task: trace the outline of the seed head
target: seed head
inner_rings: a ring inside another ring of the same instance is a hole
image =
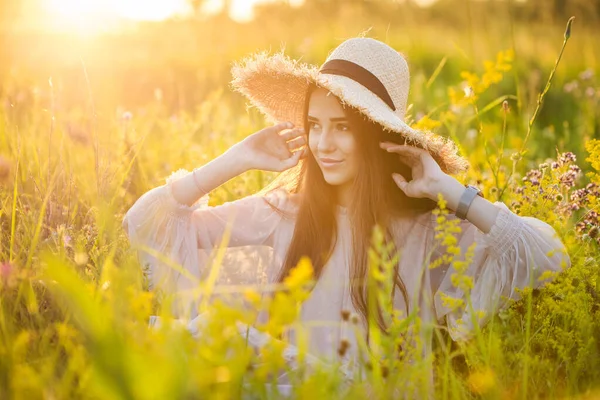
[[[350,346],[350,344],[348,340],[346,339],[342,339],[338,348],[338,355],[343,358],[349,348]]]
[[[381,368],[382,377],[385,378],[389,375],[389,368],[385,365],[384,364]]]
[[[580,73],[579,76],[580,79],[586,81],[584,80],[589,80],[593,78],[594,76],[594,70],[590,68],[588,68]]]
[[[594,98],[596,94],[596,90],[592,87],[587,87],[585,91],[585,95],[589,98]]]
[[[341,316],[343,320],[344,321],[348,321],[350,317],[350,311],[346,310],[341,310]]]
[[[567,152],[560,154],[559,159],[558,158],[559,163],[565,165],[563,164],[574,162],[576,162],[576,156],[574,153],[570,152]]]
[[[576,18],[573,16],[568,20],[564,36],[565,41],[569,39],[571,35],[572,22]]]

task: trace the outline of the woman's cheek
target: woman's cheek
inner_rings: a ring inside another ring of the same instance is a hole
[[[349,131],[339,134],[338,141],[339,147],[344,153],[349,154],[353,154],[356,150],[357,145],[356,140],[353,133]]]
[[[318,139],[315,134],[310,134],[308,137],[308,146],[311,152],[315,155],[316,155],[316,152],[318,144]]]
[[[344,136],[341,139],[340,143],[340,147],[346,155],[347,165],[347,173],[351,175],[352,179],[358,172],[358,149],[357,142],[352,132],[345,132]]]

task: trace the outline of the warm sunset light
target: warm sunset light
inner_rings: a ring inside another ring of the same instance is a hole
[[[193,12],[190,0],[44,0],[44,9],[50,18],[46,22],[51,28],[59,30],[76,31],[82,33],[95,33],[114,29],[122,20],[137,21],[159,21],[178,16],[188,16]],[[246,22],[252,20],[254,16],[253,7],[260,3],[278,2],[283,0],[231,0],[229,13],[231,18],[238,22]],[[200,11],[208,16],[222,11],[225,4],[225,0],[202,0]],[[301,6],[305,0],[285,0],[290,5],[294,7]],[[424,6],[430,5],[437,0],[416,0],[417,4]]]
[[[279,398],[384,399],[515,399],[600,400],[600,28],[600,0],[0,0],[0,399],[270,399]]]
[[[85,32],[95,32],[109,29],[119,20],[148,21],[158,21],[167,19],[172,17],[189,15],[192,11],[190,1],[186,0],[56,0],[45,0],[45,10],[51,17],[50,25],[54,28],[62,30],[73,30]],[[274,0],[232,0],[230,14],[231,18],[239,22],[247,21],[253,19],[253,8],[255,4]],[[213,14],[221,11],[224,5],[224,0],[205,0],[202,5],[202,13]],[[290,0],[289,5],[300,5],[304,0]]]
[[[161,20],[175,15],[189,12],[190,8],[186,0],[173,0],[169,1],[159,0],[90,0],[46,0],[47,8],[50,12],[60,17],[71,19],[95,17],[119,17],[137,20]]]
[[[121,20],[150,21],[163,20],[173,16],[185,14],[190,12],[190,8],[186,0],[174,0],[168,1],[158,0],[45,0],[45,12],[49,17],[46,23],[52,29],[90,34],[110,30],[116,27]]]

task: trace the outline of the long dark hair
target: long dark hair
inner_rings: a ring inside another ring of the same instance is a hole
[[[393,217],[426,212],[435,208],[436,203],[429,199],[418,199],[407,197],[397,186],[391,177],[394,171],[411,180],[411,169],[400,161],[398,155],[382,151],[378,144],[383,140],[403,144],[404,140],[398,133],[385,131],[381,125],[365,117],[355,108],[345,104],[344,112],[349,121],[360,151],[360,167],[354,182],[354,193],[348,212],[353,228],[352,234],[353,254],[351,269],[351,301],[366,323],[368,319],[369,308],[367,287],[368,267],[368,252],[374,227],[377,223],[384,231],[388,242],[393,243],[389,222]],[[281,283],[303,256],[307,256],[311,259],[316,279],[320,277],[324,266],[329,258],[337,241],[335,192],[335,188],[326,182],[322,172],[313,154],[309,151],[307,157],[294,169],[288,170],[265,189],[271,190],[278,187],[286,187],[289,192],[299,194],[299,206],[293,236],[277,280]],[[393,298],[396,288],[400,290],[408,309],[408,293],[396,265],[394,273]],[[318,87],[311,83],[307,91],[303,114],[305,131],[309,135],[307,115],[311,93]],[[377,323],[383,332],[388,331],[380,309],[377,316]]]

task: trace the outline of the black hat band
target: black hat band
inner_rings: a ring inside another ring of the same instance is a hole
[[[352,79],[371,91],[384,101],[393,111],[397,110],[388,92],[383,84],[376,76],[366,69],[359,65],[350,61],[341,59],[333,59],[326,62],[321,68],[319,72],[329,74],[345,76]]]

